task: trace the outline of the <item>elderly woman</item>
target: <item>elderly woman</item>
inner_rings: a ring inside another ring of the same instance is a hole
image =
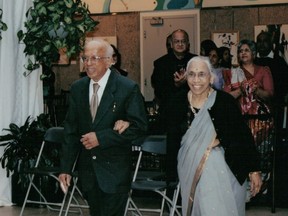
[[[251,133],[244,121],[234,98],[230,95],[222,91],[215,90],[210,86],[213,82],[213,75],[209,58],[200,56],[191,59],[187,65],[186,73],[189,90],[181,92],[171,100],[171,104],[178,107],[171,110],[169,114],[170,118],[168,126],[167,143],[167,151],[169,159],[176,161],[173,152],[178,152],[178,163],[177,168],[181,187],[182,205],[182,211],[183,215],[198,215],[205,216],[218,215],[225,216],[238,215],[245,216],[246,178],[249,176],[252,183],[251,188],[251,195],[254,196],[259,192],[262,182],[259,170],[258,157]],[[179,111],[177,113],[173,112],[175,110]]]

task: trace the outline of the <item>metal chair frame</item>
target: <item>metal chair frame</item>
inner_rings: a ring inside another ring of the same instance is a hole
[[[64,140],[63,132],[65,128],[61,127],[52,127],[47,130],[44,136],[44,140],[42,142],[36,161],[35,166],[31,169],[25,171],[29,178],[29,183],[28,187],[23,204],[21,209],[20,216],[22,216],[24,212],[27,203],[39,204],[44,205],[50,210],[55,211],[59,211],[59,216],[63,214],[65,202],[68,195],[68,193],[64,194],[63,198],[61,203],[48,202],[45,196],[41,191],[41,188],[34,183],[35,176],[47,176],[55,180],[56,183],[59,183],[58,176],[60,172],[60,167],[45,167],[39,166],[41,160],[43,160],[43,151],[45,147],[49,143],[56,143],[61,145]],[[42,200],[30,200],[29,197],[32,188],[38,193]],[[69,197],[77,202],[77,199],[73,196]],[[73,212],[79,212],[83,216],[81,209]]]
[[[127,215],[128,211],[132,211],[137,213],[137,215],[142,215],[142,212],[157,212],[162,216],[164,211],[165,204],[167,204],[170,212],[170,216],[175,215],[173,214],[181,215],[176,206],[179,193],[180,189],[180,185],[177,181],[168,185],[165,180],[154,179],[153,174],[151,178],[149,176],[138,178],[140,165],[143,158],[143,152],[149,153],[153,155],[166,155],[166,135],[151,135],[145,138],[143,142],[140,149],[135,169],[134,174],[132,180],[131,189],[129,193],[127,204],[126,203],[125,215]],[[146,191],[154,192],[160,195],[162,199],[161,202],[161,207],[157,209],[147,208],[139,208],[136,204],[132,198],[132,194],[133,190]],[[167,196],[166,192],[168,188],[173,188],[174,191],[172,199]]]

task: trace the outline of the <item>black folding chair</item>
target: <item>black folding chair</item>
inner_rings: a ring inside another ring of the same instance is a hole
[[[144,179],[143,176],[139,177],[137,176],[141,173],[140,169],[146,161],[143,155],[145,152],[145,156],[149,155],[150,162],[154,160],[158,156],[166,156],[166,135],[151,135],[145,138],[141,146],[133,177],[132,181],[131,188],[125,210],[125,215],[130,211],[131,211],[138,215],[142,215],[142,212],[156,212],[163,216],[165,204],[167,204],[171,216],[175,214],[180,215],[176,205],[178,198],[180,186],[178,182],[171,183],[167,185],[165,178],[162,178],[152,172],[154,171],[147,172]],[[145,191],[154,192],[161,196],[161,203],[160,208],[139,208],[136,203],[133,199],[132,194],[133,191]],[[166,193],[168,189],[172,189],[174,191],[172,199],[167,196]],[[151,173],[151,177],[149,177],[149,173]],[[157,169],[156,173],[160,171]],[[157,176],[157,178],[154,177]]]
[[[68,193],[63,194],[63,199],[59,202],[51,202],[43,192],[41,186],[37,180],[45,179],[49,179],[55,183],[59,188],[58,176],[60,172],[60,167],[56,166],[50,167],[45,164],[45,158],[44,149],[48,149],[49,145],[54,144],[53,147],[57,148],[59,152],[62,144],[64,140],[64,127],[52,127],[47,130],[44,136],[44,140],[42,142],[37,158],[35,165],[33,168],[25,170],[24,173],[28,175],[29,179],[29,184],[20,214],[22,216],[25,210],[26,204],[30,203],[34,204],[45,205],[49,210],[58,211],[60,216],[63,212],[63,210],[65,203],[66,198]],[[33,190],[38,194],[37,199],[31,196]],[[82,213],[81,208],[78,212]],[[75,196],[72,198],[76,200]]]

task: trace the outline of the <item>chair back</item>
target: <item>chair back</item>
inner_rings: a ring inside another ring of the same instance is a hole
[[[58,144],[56,146],[57,149],[61,149],[61,145],[64,141],[64,128],[62,127],[50,127],[46,132],[39,151],[35,165],[35,168],[38,167],[39,164],[43,153],[43,151],[45,147],[46,143],[54,143]],[[52,147],[51,145],[50,149]],[[54,145],[53,146],[54,148]]]
[[[62,127],[52,127],[50,128],[46,131],[46,132],[44,136],[44,140],[47,142],[59,143],[60,144],[64,142],[64,128]]]
[[[166,153],[166,135],[150,135],[144,140],[142,146],[141,144],[141,149],[143,152],[147,152],[156,154],[165,155]]]

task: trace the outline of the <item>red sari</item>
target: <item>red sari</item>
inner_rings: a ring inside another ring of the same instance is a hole
[[[268,181],[270,177],[270,172],[272,168],[271,159],[273,149],[272,142],[272,133],[274,126],[273,119],[271,114],[271,110],[269,104],[255,94],[255,89],[259,88],[269,92],[272,96],[274,91],[273,85],[273,81],[271,73],[269,68],[261,66],[254,65],[254,75],[250,74],[245,68],[241,67],[236,69],[226,71],[223,74],[224,80],[225,82],[224,87],[224,91],[229,92],[233,91],[239,88],[242,90],[242,95],[238,99],[241,110],[243,115],[246,119],[249,126],[252,134],[254,138],[255,144],[260,155],[260,165],[262,173],[262,181]]]
[[[264,99],[262,99],[255,94],[255,88],[260,88],[264,90],[269,92],[272,96],[274,91],[273,82],[272,76],[269,68],[267,67],[260,66],[254,65],[254,75],[248,72],[245,68],[241,67],[243,71],[246,78],[241,84],[243,94],[240,98],[240,104],[242,112],[243,115],[247,114],[251,115],[255,115],[266,114],[270,113],[270,109],[267,103],[262,100]]]
[[[240,68],[234,69],[234,73],[229,70],[223,72],[223,77],[225,82],[224,87],[224,91],[230,92],[238,88],[242,88],[242,96],[238,99],[241,110],[243,115],[248,119],[248,123],[254,138],[256,146],[260,148],[260,146],[263,141],[269,133],[273,126],[273,120],[269,115],[271,114],[271,110],[269,106],[262,98],[258,97],[255,93],[255,88],[260,88],[269,92],[273,95],[274,89],[273,85],[273,81],[270,69],[262,66],[254,65],[254,75],[248,72],[245,68],[241,67],[242,71]],[[267,118],[259,118],[257,117],[266,117]],[[244,78],[242,77],[244,72]],[[234,75],[234,79],[232,78]]]

